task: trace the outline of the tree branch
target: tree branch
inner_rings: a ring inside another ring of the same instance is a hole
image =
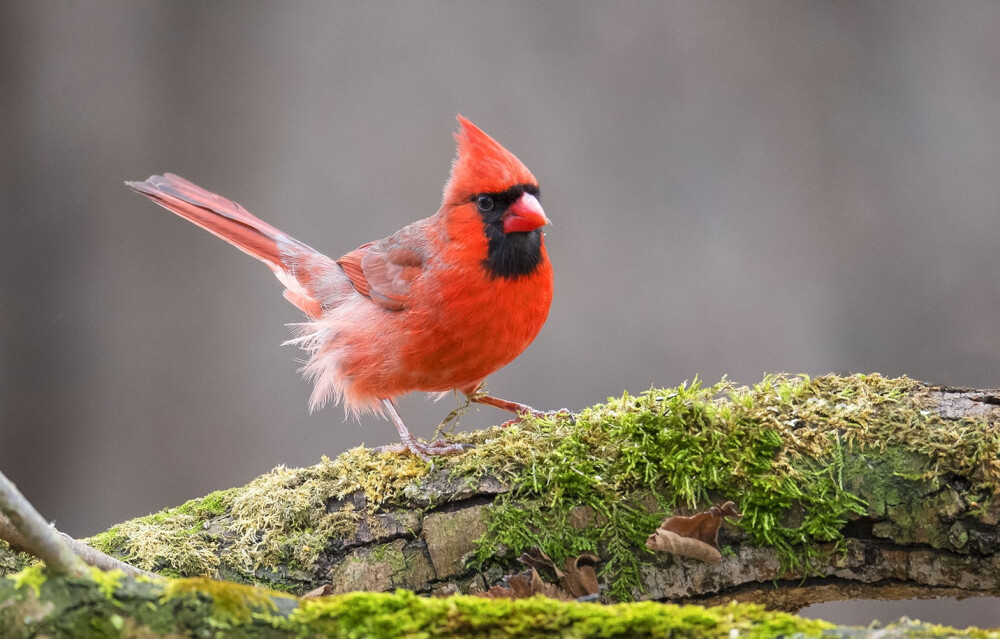
[[[838,637],[888,639],[947,636],[956,639],[987,636],[980,630],[961,631],[908,620],[882,628],[852,628],[765,610],[761,605],[733,604],[708,609],[690,606],[635,604],[604,605],[557,601],[539,597],[517,600],[493,600],[459,595],[445,598],[419,597],[405,590],[394,593],[355,593],[315,599],[299,599],[263,589],[201,579],[142,582],[130,579],[95,581],[49,576],[33,568],[18,586],[11,580],[0,580],[0,635],[14,639],[41,636],[64,637],[106,636],[136,638],[160,636],[290,639],[300,637],[378,637],[382,639],[402,639],[419,635],[440,638],[504,637],[527,639],[539,636],[607,637],[616,636],[641,639],[667,637]]]
[[[70,549],[68,545],[34,508],[17,488],[4,474],[0,471],[0,512],[7,517],[0,516],[0,537],[40,558],[58,574],[82,577],[87,574],[87,568],[83,561]]]
[[[40,515],[6,477],[0,472],[0,499],[4,504],[0,510],[0,540],[7,542],[14,550],[28,553],[50,563],[51,555],[46,560],[46,549],[61,543],[86,564],[105,570],[119,570],[130,576],[156,577],[156,575],[127,564],[67,535],[56,530],[52,525],[44,524],[46,540],[44,546],[21,532],[3,512],[7,512],[5,495],[9,495],[12,487],[17,496],[9,501],[15,511],[26,512],[28,508],[41,519]],[[51,565],[56,572],[81,576],[80,565],[69,571],[61,564]]]

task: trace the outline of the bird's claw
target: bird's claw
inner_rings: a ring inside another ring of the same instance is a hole
[[[473,444],[449,442],[439,439],[427,444],[423,444],[414,439],[397,444],[387,445],[376,447],[376,451],[384,453],[411,453],[426,462],[432,462],[434,456],[443,456],[458,455],[469,449],[474,448]]]

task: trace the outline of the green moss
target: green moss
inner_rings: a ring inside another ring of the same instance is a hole
[[[354,536],[363,515],[348,503],[335,512],[327,512],[326,502],[360,492],[368,513],[374,512],[385,500],[397,496],[415,480],[427,474],[428,468],[425,463],[411,456],[399,458],[374,454],[365,448],[356,448],[343,454],[334,461],[324,457],[319,465],[303,469],[277,468],[240,489],[232,502],[229,513],[233,519],[230,529],[237,534],[235,540],[224,552],[225,559],[233,565],[256,568],[263,566],[272,568],[289,561],[302,566],[310,566],[332,539]]]
[[[90,577],[97,586],[102,595],[107,599],[111,599],[120,586],[124,575],[123,571],[117,570],[104,571],[98,568],[90,567]]]
[[[724,381],[708,388],[698,383],[610,399],[606,404],[584,410],[575,421],[527,420],[506,434],[526,448],[521,467],[508,467],[513,491],[499,498],[489,512],[487,534],[482,538],[477,557],[481,564],[504,552],[513,557],[536,544],[558,562],[581,551],[597,549],[607,560],[603,572],[613,597],[626,600],[638,595],[640,566],[652,560],[643,543],[660,519],[677,507],[698,508],[727,498],[736,501],[744,515],[739,524],[753,544],[775,547],[786,566],[808,575],[819,541],[836,551],[847,519],[866,513],[866,501],[844,483],[852,477],[844,459],[847,450],[892,446],[915,449],[931,469],[921,477],[950,471],[979,478],[976,487],[994,493],[1000,485],[996,432],[979,423],[942,420],[930,410],[922,410],[921,397],[912,395],[922,387],[907,378],[889,379],[876,375],[822,378],[769,376],[752,388],[738,388]],[[582,503],[597,513],[596,520],[579,530],[572,529],[570,513]],[[477,449],[478,455],[490,455],[488,444]]]
[[[627,394],[582,412],[573,424],[565,420],[559,437],[545,437],[543,447],[536,446],[532,461],[511,481],[518,489],[498,499],[488,518],[488,530],[477,557],[484,562],[505,547],[515,556],[531,545],[538,545],[557,561],[586,550],[599,550],[608,560],[604,568],[612,597],[628,600],[635,596],[641,563],[651,560],[643,542],[667,512],[678,506],[694,507],[722,496],[735,496],[746,517],[745,527],[754,542],[781,547],[787,551],[818,536],[832,537],[835,524],[859,507],[819,470],[794,472],[787,463],[783,472],[773,472],[783,444],[779,431],[768,422],[753,418],[747,413],[755,398],[745,394],[730,400],[719,399],[723,394],[736,391],[724,382],[705,389],[697,382],[673,389],[651,390],[637,397]],[[796,501],[802,502],[809,517],[807,524],[791,528],[780,525],[779,516]],[[598,515],[595,522],[578,531],[570,530],[570,511],[582,504],[590,507]],[[798,386],[787,383],[773,387],[775,396],[791,401],[798,393]],[[802,482],[804,474],[812,478],[818,492],[807,495]],[[520,501],[530,496],[536,506],[525,509]],[[551,426],[535,422],[543,429]]]
[[[166,583],[160,600],[160,604],[170,604],[174,601],[192,597],[208,597],[211,601],[210,620],[215,627],[227,628],[250,622],[255,615],[267,618],[277,610],[274,598],[291,598],[286,595],[255,586],[249,586],[204,578],[172,579]]]
[[[37,564],[27,567],[9,577],[13,582],[16,589],[21,590],[25,588],[31,588],[37,598],[41,596],[41,587],[45,582],[47,577],[45,572],[45,568],[43,564]]]
[[[574,637],[724,637],[735,631],[745,637],[772,637],[797,633],[804,637],[818,636],[832,624],[804,619],[785,613],[768,612],[758,605],[737,604],[716,608],[665,605],[651,602],[605,606],[555,601],[541,597],[519,600],[490,600],[474,597],[420,598],[405,590],[393,594],[355,593],[334,597],[302,601],[288,620],[297,627],[328,637],[376,636],[390,639],[400,637],[521,637],[557,636]]]
[[[391,593],[352,593],[329,597],[298,599],[265,589],[204,579],[156,580],[116,579],[114,598],[106,597],[107,583],[31,573],[19,587],[13,578],[0,581],[0,635],[7,637],[120,637],[183,636],[229,638],[331,637],[336,638],[379,637],[385,639],[432,637],[492,638],[567,637],[636,638],[669,637],[694,639],[738,636],[765,639],[776,637],[867,636],[865,629],[837,628],[828,622],[801,618],[787,613],[769,611],[757,604],[733,604],[717,607],[682,606],[649,602],[607,605],[561,602],[540,597],[517,600],[494,600],[461,595],[442,598],[424,598],[402,590]],[[962,631],[915,622],[888,625],[892,636],[946,637],[960,634],[983,639],[1000,637],[997,631],[971,629]]]
[[[245,579],[253,579],[259,568],[275,569],[281,566],[309,566],[327,546],[330,539],[354,535],[362,516],[350,503],[333,514],[326,511],[326,501],[361,491],[368,510],[372,512],[387,499],[400,495],[405,487],[428,472],[428,465],[416,458],[378,455],[363,447],[342,454],[335,462],[324,457],[319,465],[302,469],[290,469],[280,466],[243,487],[217,492],[170,509],[123,523],[87,540],[97,549],[123,557],[129,563],[170,576],[218,576],[223,561]],[[226,528],[235,536],[224,544],[219,534],[211,528],[211,522],[220,517],[227,517]]]
[[[207,530],[209,520],[229,510],[236,489],[214,492],[202,498],[190,500],[179,506],[120,524],[87,540],[90,545],[109,554],[118,554],[128,562],[141,568],[170,576],[217,574],[219,563],[217,536]]]
[[[109,554],[116,553],[122,556],[125,561],[140,568],[169,576],[215,574],[219,564],[217,538],[205,530],[203,520],[193,513],[179,513],[172,509],[163,512],[122,523],[106,532],[87,540],[92,546]]]
[[[109,600],[102,595],[101,586],[93,582],[52,578],[38,583],[44,601],[17,598],[12,601],[3,581],[0,586],[0,634],[7,636],[62,636],[85,637],[155,636],[256,637],[378,637],[386,639],[426,637],[636,637],[727,637],[733,630],[746,637],[774,637],[780,634],[817,637],[832,624],[764,610],[760,605],[737,604],[716,608],[666,605],[649,602],[608,606],[555,601],[540,597],[523,600],[492,600],[467,596],[421,598],[406,590],[393,593],[359,593],[299,600],[265,589],[201,579],[168,580],[152,584],[123,579],[119,599]]]
[[[216,491],[202,498],[189,501],[182,508],[187,505],[191,505],[196,514],[204,518],[223,514],[228,510],[235,491],[232,488],[227,490]]]
[[[101,550],[104,552],[112,552],[116,544],[120,543],[123,537],[120,526],[116,525],[103,532],[92,536],[85,541],[93,547]]]

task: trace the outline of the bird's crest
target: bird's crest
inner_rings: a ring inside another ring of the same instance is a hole
[[[455,136],[458,145],[456,158],[452,166],[451,175],[444,191],[444,203],[456,205],[464,203],[472,196],[479,193],[497,193],[505,191],[514,185],[529,184],[537,184],[535,178],[519,159],[463,116],[458,115],[459,129]]]

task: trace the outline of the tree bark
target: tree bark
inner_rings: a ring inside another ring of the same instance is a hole
[[[440,459],[430,466],[406,455],[384,455],[360,448],[307,469],[278,468],[245,487],[216,493],[162,513],[123,524],[90,542],[142,568],[180,576],[201,575],[256,584],[298,594],[325,586],[330,593],[406,589],[425,594],[478,593],[502,582],[504,576],[523,569],[516,557],[535,540],[552,554],[570,556],[589,549],[599,554],[603,602],[612,602],[624,592],[636,599],[715,605],[733,600],[766,604],[770,609],[792,611],[816,602],[855,598],[966,597],[1000,594],[1000,500],[1000,391],[942,387],[870,376],[808,378],[769,377],[752,389],[683,387],[618,399],[579,414],[576,421],[535,422],[454,437],[478,446],[460,457]],[[649,552],[640,541],[657,526],[624,534],[630,525],[670,514],[663,503],[674,500],[673,513],[689,513],[721,500],[732,499],[745,512],[742,522],[725,522],[719,536],[724,558],[719,565]],[[679,499],[688,478],[669,474],[695,449],[696,499]],[[686,433],[680,446],[663,446],[663,459],[651,460],[649,438],[676,434]],[[578,468],[625,469],[620,476],[597,477],[580,470],[584,488],[569,484]],[[742,461],[725,436],[761,451]],[[0,552],[0,572],[16,568],[14,555]],[[524,513],[523,545],[512,532],[519,511]],[[560,511],[557,531],[536,529]],[[702,477],[707,466],[730,473],[711,480]],[[583,496],[566,510],[566,494]],[[607,457],[615,457],[614,465],[598,465]],[[812,487],[828,491],[821,500]]]

